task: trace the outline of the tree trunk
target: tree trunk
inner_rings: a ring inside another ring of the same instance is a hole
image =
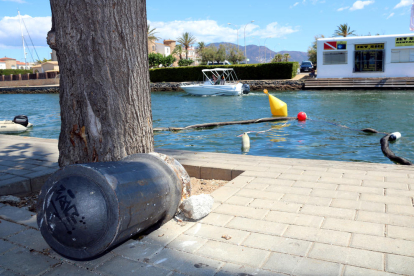
[[[117,161],[130,154],[152,152],[153,148],[152,120],[149,78],[146,6],[145,0],[50,0],[52,12],[52,29],[48,35],[48,42],[52,49],[56,49],[60,68],[60,100],[62,125],[59,140],[59,166],[64,166],[76,163],[111,161]]]

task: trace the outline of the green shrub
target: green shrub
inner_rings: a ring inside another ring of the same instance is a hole
[[[194,61],[190,59],[183,59],[179,60],[178,64],[180,67],[183,66],[190,66]]]
[[[11,74],[15,75],[22,74],[33,73],[32,70],[16,69],[0,69],[0,75],[11,75]]]
[[[237,75],[238,79],[243,80],[252,80],[275,79],[290,79],[296,76],[297,70],[300,65],[296,62],[283,62],[279,63],[254,64],[238,65],[200,66],[180,67],[162,68],[150,69],[150,78],[151,82],[174,82],[197,81],[202,81],[203,79],[202,69],[211,69],[219,67],[222,68],[233,68]]]

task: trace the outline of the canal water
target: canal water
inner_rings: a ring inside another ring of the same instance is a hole
[[[372,128],[382,132],[401,132],[402,138],[389,146],[396,155],[414,161],[414,116],[413,93],[408,91],[308,91],[278,92],[274,91],[270,93],[287,103],[289,115],[295,117],[298,112],[305,111],[311,120],[304,122],[294,121],[225,126],[211,129],[195,130],[188,130],[180,132],[155,132],[155,147],[196,151],[203,151],[281,157],[363,162],[392,163],[382,154],[379,142],[383,134],[369,134],[339,127],[329,122],[346,126],[353,129]],[[181,127],[202,123],[257,119],[271,116],[268,98],[263,92],[254,92],[241,97],[196,97],[177,92],[152,92],[152,101],[153,123],[154,127]],[[60,131],[59,99],[58,95],[51,94],[31,95],[0,95],[0,119],[12,119],[14,115],[25,114],[34,125],[33,129],[19,135],[57,139]],[[250,133],[251,145],[250,152],[241,152],[241,137],[236,137],[246,131],[267,131],[262,133]]]

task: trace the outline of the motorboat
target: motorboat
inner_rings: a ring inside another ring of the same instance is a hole
[[[14,134],[21,133],[26,131],[33,126],[28,120],[28,117],[24,115],[17,115],[19,116],[15,116],[13,120],[6,120],[0,121],[0,134]]]
[[[250,87],[248,84],[244,84],[238,81],[235,71],[231,68],[217,68],[213,69],[202,69],[203,77],[203,84],[182,84],[180,87],[187,93],[192,95],[205,96],[221,95],[226,96],[236,96],[244,94],[248,94],[250,91]]]

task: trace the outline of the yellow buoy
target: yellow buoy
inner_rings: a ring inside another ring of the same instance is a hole
[[[264,93],[268,95],[269,99],[270,107],[272,115],[277,116],[281,116],[286,117],[288,116],[287,105],[286,103],[273,96],[268,93],[267,88],[266,90],[265,88]]]

